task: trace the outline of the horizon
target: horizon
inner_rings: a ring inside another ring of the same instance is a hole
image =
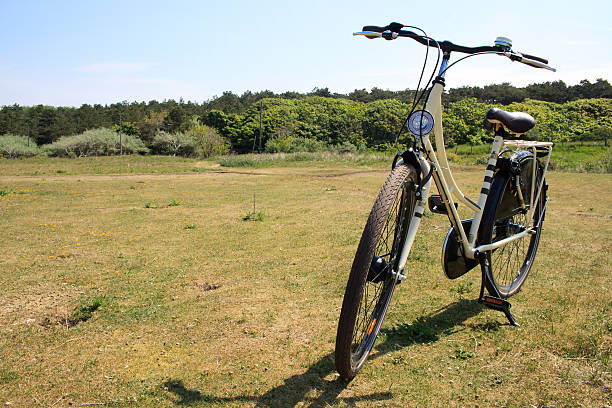
[[[391,1],[383,7],[364,0],[329,2],[314,0],[308,4],[265,1],[255,4],[241,0],[230,4],[208,4],[192,0],[182,0],[169,5],[159,0],[135,0],[126,4],[113,0],[100,4],[67,0],[57,4],[35,0],[0,5],[0,31],[5,39],[0,55],[0,106],[72,106],[120,103],[124,101],[182,100],[202,103],[229,91],[239,96],[248,91],[255,93],[269,90],[277,94],[285,92],[309,93],[316,88],[327,88],[333,93],[346,94],[354,90],[377,88],[396,92],[416,87],[425,52],[424,47],[408,39],[390,41],[353,38],[351,34],[367,24],[384,25],[394,21],[421,26],[434,38],[469,46],[492,44],[497,35],[513,39],[515,50],[547,58],[559,70],[555,73],[496,58],[470,58],[448,72],[447,89],[508,83],[516,87],[561,80],[570,87],[585,79],[594,82],[599,78],[607,79],[612,71],[612,53],[609,46],[612,34],[608,20],[612,6],[601,0],[585,0],[578,9],[573,3],[515,1],[512,7],[492,7],[490,2],[469,1],[456,8],[447,0],[438,3],[439,15],[433,16],[427,5]]]
[[[289,91],[274,92],[268,89],[254,91],[248,90],[241,93],[235,93],[231,91],[224,91],[219,95],[214,95],[210,98],[202,101],[192,100],[186,100],[180,96],[178,99],[171,98],[143,100],[127,100],[104,103],[84,103],[80,105],[48,105],[42,104],[22,105],[18,104],[0,105],[0,108],[14,106],[16,105],[21,107],[48,106],[56,108],[78,108],[84,105],[94,106],[99,105],[106,107],[116,104],[149,104],[153,102],[164,103],[173,101],[179,103],[189,103],[203,105],[211,102],[221,97],[226,93],[231,93],[240,98],[244,95],[249,92],[253,94],[268,92],[273,92],[275,97],[283,97],[284,94],[291,93],[296,93],[303,96],[308,96],[312,94],[317,90],[321,90],[328,89],[332,97],[341,97],[343,96],[348,98],[349,94],[355,91],[364,90],[370,94],[375,88],[387,92],[415,91],[409,88],[396,90],[384,89],[376,87],[368,89],[363,88],[359,89],[355,89],[344,93],[334,92],[327,87],[320,88],[316,87],[309,91],[303,92],[288,90]],[[493,84],[487,84],[483,86],[472,86],[466,85],[455,87],[445,87],[443,91],[447,92],[453,89],[470,88],[484,88],[490,86],[502,85],[507,83],[495,83]],[[598,78],[594,81],[585,78],[579,81],[575,84],[568,84],[561,80],[567,87],[576,86],[586,80],[592,83],[602,80],[609,83],[608,79],[604,78]],[[546,82],[529,84],[521,87],[514,87],[518,89],[523,89],[529,86],[543,84]]]

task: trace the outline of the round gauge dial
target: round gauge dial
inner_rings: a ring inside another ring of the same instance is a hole
[[[434,119],[431,113],[425,110],[415,110],[410,116],[407,123],[409,131],[414,135],[418,137],[427,135],[433,130],[434,124]]]

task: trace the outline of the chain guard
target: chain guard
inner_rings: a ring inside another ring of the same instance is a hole
[[[463,253],[463,248],[459,241],[459,234],[457,234],[453,226],[451,227],[448,232],[443,245],[442,254],[442,264],[444,272],[449,279],[455,279],[463,275],[480,263],[477,260],[466,258]],[[472,219],[467,220],[462,220],[462,226],[467,235],[471,227]]]

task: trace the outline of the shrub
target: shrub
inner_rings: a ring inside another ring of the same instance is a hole
[[[0,136],[0,157],[12,158],[36,156],[42,154],[41,150],[32,139],[29,144],[26,136],[7,134],[4,135]]]
[[[593,128],[586,132],[582,134],[579,138],[580,141],[604,141],[608,142],[608,140],[612,139],[612,127],[608,126],[594,126]]]
[[[354,154],[359,152],[359,148],[353,144],[345,141],[341,144],[334,146],[334,151],[344,154],[347,153],[352,153]]]
[[[295,152],[321,152],[329,150],[328,146],[325,142],[317,140],[312,138],[300,137],[294,137],[292,144]]]
[[[244,221],[264,221],[266,215],[262,212],[249,212],[241,219]]]
[[[275,137],[268,140],[265,145],[265,151],[268,153],[287,153],[291,152],[292,146],[292,137]]]
[[[119,154],[121,150],[117,133],[110,129],[104,128],[89,130],[77,135],[63,137],[56,141],[43,147],[50,154],[54,156],[74,157],[101,156]],[[146,154],[149,150],[139,138],[128,135],[122,135],[123,152],[127,154]]]
[[[275,137],[274,137],[267,141],[265,147],[265,151],[269,153],[282,153],[305,152],[321,152],[329,150],[328,146],[325,142],[310,138],[280,135]]]
[[[155,136],[151,147],[154,153],[157,154],[177,156],[192,157],[196,155],[197,147],[196,139],[191,135],[180,132],[171,133],[164,131],[159,131]]]
[[[223,137],[213,128],[196,122],[192,126],[186,133],[193,138],[195,146],[195,153],[202,157],[220,156],[228,153],[230,149],[230,146],[227,140]]]

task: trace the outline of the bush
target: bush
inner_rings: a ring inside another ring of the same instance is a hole
[[[292,146],[292,137],[275,137],[268,140],[265,145],[265,152],[270,153],[287,153],[291,152]]]
[[[97,129],[89,130],[77,135],[62,137],[57,141],[42,147],[51,155],[67,157],[104,156],[119,154],[120,152],[119,138],[116,132],[110,129],[104,128]],[[145,154],[149,152],[142,141],[136,137],[128,135],[122,135],[123,152],[127,154]]]
[[[151,147],[155,154],[190,157],[196,156],[197,146],[196,139],[191,135],[180,132],[171,133],[164,131],[158,131],[154,138]]]
[[[36,156],[43,153],[33,140],[30,140],[28,147],[28,140],[26,136],[22,136],[9,134],[0,136],[0,157],[12,158]]]
[[[292,144],[295,152],[323,152],[329,150],[328,146],[325,142],[321,141],[311,138],[299,137],[294,137]]]
[[[608,141],[612,139],[612,127],[608,126],[596,126],[582,134],[579,138],[580,141],[605,141],[609,143]]]
[[[267,141],[265,147],[265,151],[268,153],[282,153],[305,152],[321,152],[330,150],[325,142],[310,138],[289,136],[277,136]]]
[[[228,153],[230,149],[230,146],[227,140],[223,137],[213,128],[196,122],[186,133],[193,138],[195,146],[195,153],[202,157],[220,156]]]
[[[351,143],[346,141],[341,144],[334,146],[333,151],[344,154],[346,153],[350,153],[354,154],[359,152],[360,150],[358,147]]]

